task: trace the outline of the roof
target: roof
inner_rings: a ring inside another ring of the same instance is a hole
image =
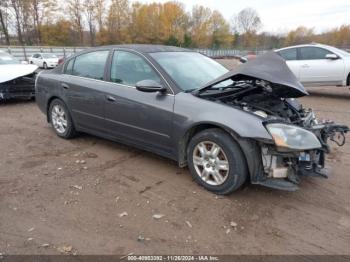
[[[101,48],[105,47],[118,48],[122,48],[134,50],[142,53],[146,53],[165,52],[184,52],[189,51],[191,50],[179,47],[172,46],[158,45],[138,44],[125,44],[123,45],[117,45],[101,46]]]
[[[279,51],[292,48],[308,47],[311,46],[318,47],[327,48],[325,49],[329,48],[333,48],[332,46],[316,43],[311,43],[307,44],[303,44],[291,46],[285,47],[278,49],[277,49],[274,51]]]

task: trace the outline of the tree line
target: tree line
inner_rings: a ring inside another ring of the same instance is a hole
[[[284,34],[271,34],[263,31],[263,24],[257,11],[251,8],[244,8],[229,21],[218,11],[199,5],[194,6],[191,11],[187,12],[183,3],[175,1],[170,1],[162,4],[156,2],[148,4],[126,0],[68,0],[64,1],[50,0],[0,0],[0,44],[15,45],[88,46],[129,43],[162,44],[196,48],[208,48],[269,49],[289,45],[313,42],[318,42],[343,47],[350,47],[350,25],[344,25],[320,34],[316,34],[313,29],[301,26]]]

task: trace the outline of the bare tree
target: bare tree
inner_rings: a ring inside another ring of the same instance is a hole
[[[83,2],[84,8],[84,13],[89,27],[90,41],[90,45],[93,46],[95,45],[95,38],[96,30],[95,21],[96,19],[95,10],[97,7],[98,2],[95,0],[84,0],[84,4]]]
[[[16,26],[15,26],[16,28],[18,40],[21,45],[23,45],[24,41],[23,43],[22,23],[22,19],[20,7],[21,1],[19,0],[11,0],[10,3],[14,13],[15,20]]]
[[[82,1],[80,0],[69,0],[67,1],[68,5],[68,13],[70,17],[73,24],[73,27],[76,32],[78,32],[79,38],[79,43],[82,44],[83,44],[83,21],[82,12],[81,12],[83,9]]]
[[[0,3],[0,24],[1,26],[0,31],[4,34],[6,43],[8,45],[10,45],[10,40],[8,30],[8,21],[7,23],[8,17],[8,2],[9,1],[5,0],[1,2]]]
[[[255,9],[249,8],[245,8],[238,13],[238,15],[233,18],[233,31],[241,34],[243,42],[242,45],[245,47],[252,47],[257,45],[257,31],[262,27],[262,23],[260,18],[258,14]]]
[[[56,6],[56,4],[55,0],[30,0],[31,9],[33,16],[33,26],[36,33],[37,43],[41,44],[42,40],[41,33],[41,27],[43,22],[43,18],[46,17],[51,17],[52,13]]]
[[[235,18],[234,16],[234,29],[240,33],[244,34],[247,33],[255,33],[260,29],[262,25],[261,20],[256,10],[255,10],[251,8],[246,8],[242,10],[241,10]]]

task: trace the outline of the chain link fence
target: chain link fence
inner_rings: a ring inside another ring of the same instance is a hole
[[[39,46],[0,46],[0,50],[4,51],[9,53],[15,57],[20,60],[28,60],[33,54],[38,53],[52,53],[60,57],[66,57],[77,52],[87,49],[89,47],[61,47],[55,46],[57,47]],[[265,52],[264,50],[257,50],[253,51],[233,49],[220,49],[216,50],[212,49],[192,49],[192,50],[213,58],[226,57],[244,56],[250,53],[259,54]]]

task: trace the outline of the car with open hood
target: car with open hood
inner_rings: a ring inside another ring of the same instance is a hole
[[[323,123],[317,119],[311,109],[304,108],[295,98],[309,95],[287,66],[284,60],[273,52],[265,54],[240,66],[235,70],[229,71],[217,62],[201,54],[182,48],[153,45],[119,45],[94,48],[75,54],[54,70],[42,72],[37,78],[36,87],[36,99],[37,103],[58,136],[62,138],[72,138],[79,132],[84,132],[133,146],[156,153],[174,160],[182,167],[188,166],[193,177],[200,185],[217,194],[228,194],[240,188],[246,181],[278,189],[293,191],[297,189],[302,176],[317,176],[326,177],[325,166],[325,155],[331,150],[328,143],[331,139],[342,146],[345,142],[345,137],[348,127],[328,121]]]
[[[20,61],[11,55],[5,52],[0,50],[0,100],[6,100],[16,98],[32,98],[36,95],[34,94],[35,90],[34,85],[35,81],[36,71],[38,67],[34,65],[29,65]]]

